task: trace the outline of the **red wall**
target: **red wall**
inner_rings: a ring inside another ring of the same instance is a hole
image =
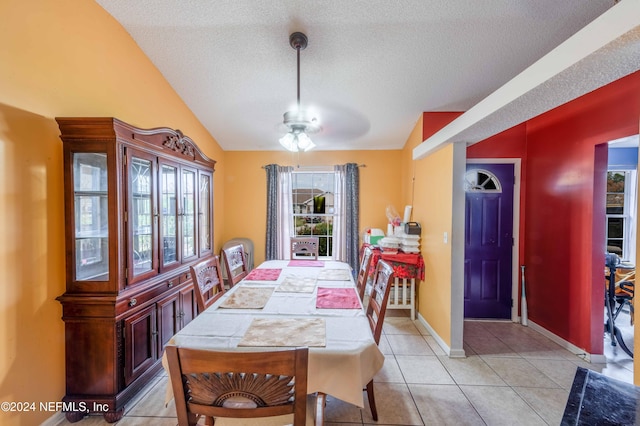
[[[452,121],[464,112],[423,112],[423,135],[422,139],[423,141],[428,138],[447,125]]]
[[[639,133],[640,113],[640,71],[626,77],[502,133],[468,148],[468,158],[486,158],[517,157],[522,159],[521,258],[526,266],[529,319],[562,338],[592,354],[601,354],[603,348],[604,246],[606,164],[607,158],[606,145],[598,145],[614,139]]]

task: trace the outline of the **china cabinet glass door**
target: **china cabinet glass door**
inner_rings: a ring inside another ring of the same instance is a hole
[[[178,167],[167,164],[161,164],[160,169],[160,226],[161,248],[161,264],[163,268],[179,262],[178,243],[178,196],[177,192],[178,178]]]
[[[183,259],[186,259],[197,254],[196,249],[196,171],[188,169],[182,169],[182,235]]]
[[[155,157],[140,153],[135,153],[129,157],[128,164],[129,195],[128,200],[128,214],[130,242],[129,269],[130,284],[138,280],[157,273],[156,236],[156,228],[157,208],[154,203],[155,175]]]
[[[107,155],[103,153],[89,153],[75,152],[73,156],[73,168],[75,239],[75,281],[109,281],[109,260],[108,197],[107,172]]]
[[[212,251],[212,231],[211,227],[212,219],[212,177],[209,173],[199,172],[199,242],[200,256],[201,256]]]

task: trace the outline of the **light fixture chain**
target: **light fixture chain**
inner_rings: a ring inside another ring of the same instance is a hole
[[[298,112],[300,109],[300,47],[299,44],[296,48],[297,54],[297,102]]]

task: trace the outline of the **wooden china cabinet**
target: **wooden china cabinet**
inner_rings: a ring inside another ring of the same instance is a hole
[[[79,421],[88,412],[100,412],[108,422],[115,422],[122,417],[125,405],[161,368],[163,347],[171,337],[197,314],[192,281],[189,266],[213,254],[213,175],[215,162],[204,155],[191,139],[170,128],[140,129],[113,118],[57,118],[64,149],[65,233],[66,251],[66,292],[56,299],[62,304],[66,346],[66,393],[64,400],[67,420]]]

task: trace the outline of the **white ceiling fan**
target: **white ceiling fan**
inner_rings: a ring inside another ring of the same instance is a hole
[[[299,32],[295,32],[290,35],[289,39],[291,47],[295,49],[297,53],[297,105],[296,109],[285,112],[283,123],[289,131],[279,140],[280,144],[288,150],[293,152],[302,151],[308,151],[312,149],[316,146],[308,135],[313,134],[318,132],[322,129],[317,118],[300,107],[300,51],[307,47],[308,41],[307,36],[303,33]]]

